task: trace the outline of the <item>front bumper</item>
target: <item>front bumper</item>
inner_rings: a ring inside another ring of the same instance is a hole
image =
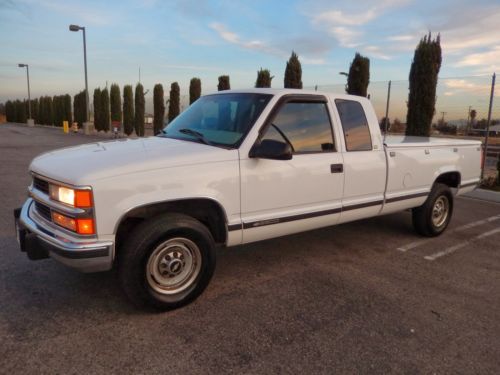
[[[114,245],[113,241],[99,241],[96,239],[84,239],[74,238],[59,230],[54,226],[50,226],[35,218],[34,210],[34,200],[30,197],[25,203],[22,208],[14,211],[16,223],[16,233],[21,250],[27,253],[30,259],[35,260],[50,257],[68,266],[83,272],[94,272],[105,271],[111,269],[113,261]]]

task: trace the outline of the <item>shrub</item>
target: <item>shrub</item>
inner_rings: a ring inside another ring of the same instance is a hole
[[[439,34],[435,40],[431,40],[431,34],[421,39],[415,51],[414,56],[409,75],[409,88],[408,105],[406,135],[425,136],[429,136],[430,134],[432,119],[435,113],[436,91],[437,81],[442,59]]]
[[[227,75],[222,75],[218,77],[218,91],[230,90],[230,77]]]
[[[109,92],[107,88],[105,88],[101,93],[101,109],[100,107],[101,115],[101,119],[102,123],[101,126],[101,130],[108,132],[110,129],[110,103]]]
[[[367,97],[367,90],[369,83],[370,71],[370,61],[368,58],[356,53],[354,58],[350,66],[347,82],[346,92],[351,95],[355,95],[365,97]]]
[[[201,80],[198,78],[192,78],[190,82],[189,93],[189,104],[191,104],[198,99],[201,95]]]
[[[134,128],[134,106],[133,93],[133,89],[131,85],[125,85],[123,93],[123,128],[125,134],[129,135],[133,132]]]
[[[138,136],[143,137],[144,135],[144,126],[145,106],[144,89],[141,83],[137,83],[135,90],[135,118],[134,123],[135,131]]]
[[[99,131],[103,130],[102,125],[102,114],[101,107],[102,103],[101,98],[101,92],[100,88],[95,88],[97,89],[94,89],[93,99],[94,115],[94,125],[96,130]]]
[[[164,126],[165,107],[164,102],[164,92],[162,84],[156,84],[154,87],[153,97],[154,105],[154,118],[153,122],[154,128],[154,133],[155,135],[161,132],[161,131]]]
[[[284,87],[289,88],[302,89],[303,86],[301,78],[302,74],[301,64],[296,53],[293,50],[291,56],[286,65],[284,80]]]
[[[270,88],[271,86],[271,82],[274,77],[270,75],[270,71],[267,69],[263,69],[261,68],[257,73],[257,77],[255,85],[256,88]]]
[[[111,121],[116,122],[120,122],[120,124],[122,120],[121,101],[120,90],[119,85],[115,83],[111,85],[110,92],[110,103],[111,117]]]
[[[169,104],[168,119],[169,123],[179,115],[180,111],[180,90],[179,86],[177,82],[175,82],[171,84],[170,96]]]

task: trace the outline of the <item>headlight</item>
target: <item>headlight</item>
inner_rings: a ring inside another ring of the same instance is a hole
[[[49,190],[50,198],[57,201],[75,207],[83,208],[87,208],[92,207],[92,194],[91,190],[78,190],[56,185],[50,183]]]

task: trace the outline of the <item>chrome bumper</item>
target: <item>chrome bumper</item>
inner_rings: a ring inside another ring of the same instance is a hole
[[[16,229],[22,252],[26,251],[31,259],[40,259],[44,257],[39,255],[46,252],[48,256],[68,266],[83,272],[92,272],[105,271],[111,269],[113,261],[114,245],[113,241],[99,241],[95,239],[84,239],[72,238],[63,232],[44,224],[39,220],[35,221],[33,209],[33,199],[29,197],[18,214]],[[30,256],[30,254],[38,254],[34,256]]]

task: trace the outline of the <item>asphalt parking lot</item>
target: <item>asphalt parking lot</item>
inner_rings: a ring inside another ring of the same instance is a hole
[[[30,178],[27,172],[30,159],[46,150],[89,142],[99,138],[76,134],[64,135],[60,129],[32,128],[0,124],[0,195],[3,203],[0,212],[0,373],[200,373],[412,373],[500,374],[500,204],[468,198],[456,199],[454,217],[446,233],[435,239],[423,239],[413,232],[409,213],[405,212],[219,251],[216,273],[205,293],[191,305],[169,313],[152,313],[138,310],[131,306],[119,288],[115,272],[82,275],[49,259],[32,263],[18,249],[14,232],[12,210],[23,203]]]

